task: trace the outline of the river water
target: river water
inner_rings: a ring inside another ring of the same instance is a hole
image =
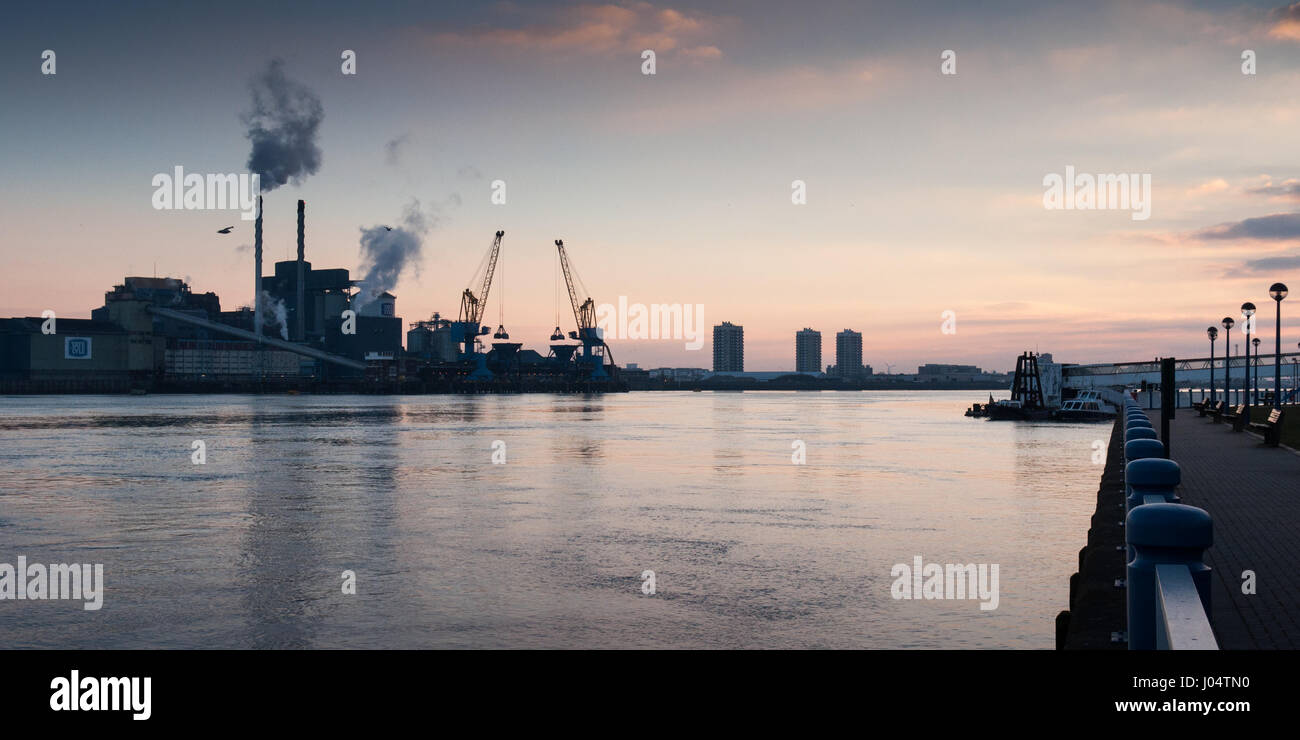
[[[546,648],[1049,648],[1094,508],[1100,467],[1093,441],[1109,439],[1109,424],[1009,423],[964,418],[963,410],[988,392],[645,392],[599,396],[84,396],[0,398],[0,563],[103,563],[103,607],[87,612],[79,601],[0,600],[0,647],[147,648]],[[975,599],[895,599],[893,567],[923,563],[998,565],[997,607],[983,611]],[[643,572],[654,571],[654,594],[643,593]],[[355,575],[355,593],[344,593],[344,570]],[[193,463],[195,440],[203,443],[206,463]],[[792,462],[801,441],[806,463]]]

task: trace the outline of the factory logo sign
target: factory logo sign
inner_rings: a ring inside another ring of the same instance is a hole
[[[65,337],[65,351],[64,358],[75,360],[88,360],[92,358],[92,342],[91,338],[85,337]]]

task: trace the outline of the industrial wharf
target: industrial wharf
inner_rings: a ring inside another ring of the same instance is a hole
[[[1295,528],[1300,518],[1300,453],[1285,447],[1265,447],[1260,436],[1250,432],[1233,432],[1231,424],[1218,424],[1185,408],[1169,420],[1168,450],[1181,469],[1181,483],[1177,489],[1182,504],[1202,508],[1213,520],[1213,544],[1204,552],[1204,563],[1211,568],[1209,621],[1219,649],[1300,649],[1300,539]],[[1124,423],[1121,417],[1114,426],[1087,545],[1080,553],[1079,571],[1071,580],[1070,610],[1058,617],[1058,649],[1125,649],[1125,643],[1117,637],[1126,633],[1126,554],[1124,548]],[[1159,411],[1150,411],[1154,428],[1162,428]]]

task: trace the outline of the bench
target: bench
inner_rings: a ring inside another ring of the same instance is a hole
[[[1281,429],[1284,418],[1284,412],[1280,409],[1273,409],[1270,413],[1266,421],[1262,423],[1250,423],[1249,427],[1252,431],[1257,432],[1262,434],[1267,445],[1275,447],[1280,445]]]
[[[1209,400],[1203,400],[1193,403],[1192,408],[1197,411],[1199,417],[1204,417],[1207,415],[1210,405]]]
[[[1209,408],[1209,413],[1212,417],[1212,420],[1215,424],[1220,422],[1226,410],[1226,402],[1222,401],[1218,401]]]
[[[1246,409],[1245,405],[1238,405],[1229,411],[1225,411],[1220,415],[1223,420],[1232,422],[1233,427],[1233,431],[1239,432],[1244,429],[1246,414]]]

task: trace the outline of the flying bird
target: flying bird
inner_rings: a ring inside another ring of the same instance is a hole
[[[392,227],[386,226],[383,227],[388,231],[392,231]]]
[[[229,226],[219,230],[218,231],[219,234],[228,234],[232,232],[233,226]]]

